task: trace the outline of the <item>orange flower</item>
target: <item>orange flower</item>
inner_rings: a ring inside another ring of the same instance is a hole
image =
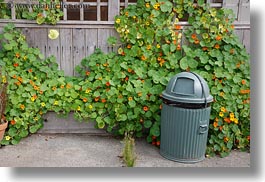
[[[219,44],[215,44],[214,48],[217,49],[221,48],[220,47],[220,45]]]
[[[250,141],[251,137],[249,136],[247,136],[247,140]]]
[[[149,109],[147,106],[144,106],[143,109],[146,113]]]
[[[231,25],[231,28],[234,29],[234,25]]]
[[[179,43],[177,46],[177,50],[180,51],[181,49],[181,45]]]
[[[131,101],[133,100],[133,97],[129,97],[128,100]]]
[[[83,102],[87,102],[88,101],[87,98],[83,98]]]
[[[194,43],[197,44],[199,44],[201,42],[197,39],[195,39]]]
[[[28,72],[31,73],[32,73],[32,69],[29,69]]]
[[[131,68],[128,68],[127,70],[130,74],[133,70]]]
[[[224,96],[224,92],[220,92],[220,96],[223,97]]]
[[[107,86],[109,87],[111,85],[110,82],[107,82],[106,85]]]
[[[18,81],[23,82],[23,81],[22,77],[18,77],[17,79]]]
[[[237,63],[236,66],[236,68],[240,68],[241,63]]]
[[[39,87],[35,85],[34,86],[34,90],[39,90]]]
[[[67,89],[70,89],[71,88],[71,84],[68,83],[66,86]]]
[[[42,94],[43,94],[43,91],[40,90],[39,93]]]
[[[43,17],[42,13],[40,13],[36,16],[40,17]]]
[[[63,85],[61,85],[60,88],[62,89],[66,86]]]
[[[15,79],[16,79],[16,75],[13,75],[12,78]]]
[[[179,25],[175,25],[175,29],[180,30],[181,28],[181,26]]]
[[[139,91],[138,96],[141,97],[142,95],[141,91],[140,93]]]
[[[246,90],[240,90],[240,93],[243,94],[249,94],[250,92],[250,90],[248,89]]]
[[[132,47],[131,44],[128,44],[127,47],[129,49]]]
[[[158,146],[160,146],[160,141],[157,141],[156,144]]]
[[[219,129],[221,132],[223,130],[223,126],[220,126]]]
[[[147,59],[143,54],[141,57],[141,60],[145,61]]]
[[[196,39],[197,37],[195,33],[191,35],[192,40],[193,39]]]
[[[101,101],[102,103],[106,103],[106,99],[102,99]]]
[[[97,102],[98,102],[100,97],[96,97],[94,100]]]
[[[207,51],[209,49],[207,47],[203,47],[202,49],[203,51]]]
[[[57,89],[54,85],[54,87],[52,87],[52,90],[55,91]]]
[[[224,118],[224,121],[229,124],[230,122],[231,124],[231,120],[228,118]]]
[[[26,109],[25,108],[25,107],[22,103],[20,106],[21,111],[22,110]]]
[[[90,71],[86,71],[86,76],[89,76],[90,75]]]
[[[157,60],[160,61],[163,59],[160,57],[158,57]]]
[[[126,76],[125,81],[128,81],[129,79],[129,77],[127,77]]]
[[[15,120],[11,120],[10,124],[11,122],[11,125],[15,125],[16,123],[16,121]]]
[[[15,82],[15,83],[17,86],[21,85],[21,82],[17,81],[19,82]]]
[[[247,83],[245,82],[247,81],[243,80],[240,82],[244,85]]]
[[[234,54],[234,49],[231,49],[230,52],[230,54]]]
[[[21,56],[19,55],[21,54],[17,53],[16,52],[15,57],[19,58]]]
[[[224,141],[226,144],[229,140],[229,138],[228,137],[224,137]]]
[[[160,108],[161,111],[162,109],[162,103],[159,108]]]
[[[216,122],[213,123],[214,128],[218,127],[218,123]]]
[[[18,67],[20,65],[18,63],[14,63],[13,65],[14,67]]]
[[[220,41],[222,38],[222,36],[218,35],[217,35],[215,39],[218,41]]]

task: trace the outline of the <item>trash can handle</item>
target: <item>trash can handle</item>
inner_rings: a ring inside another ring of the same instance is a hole
[[[204,125],[200,125],[199,134],[203,134],[207,132],[208,130],[208,125],[206,124],[202,124]]]
[[[200,82],[202,89],[203,94],[205,102],[205,109],[207,107],[207,103],[206,94],[204,90],[203,84],[199,76],[195,73],[191,72],[191,73],[197,77]]]

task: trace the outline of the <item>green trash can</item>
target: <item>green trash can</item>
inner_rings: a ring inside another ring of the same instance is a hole
[[[210,95],[208,86],[205,80],[197,74],[190,72],[182,72],[171,78],[165,90],[162,94],[163,104],[161,115],[161,137],[160,154],[167,159],[184,163],[193,163],[201,161],[205,158],[209,121],[211,108],[210,105],[214,98]]]

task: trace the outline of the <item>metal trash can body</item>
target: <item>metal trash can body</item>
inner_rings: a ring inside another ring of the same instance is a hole
[[[201,161],[205,158],[205,153],[206,149],[210,115],[211,109],[210,104],[214,98],[210,95],[208,86],[205,80],[197,74],[188,72],[183,72],[173,77],[169,82],[166,89],[162,94],[163,102],[163,106],[161,116],[161,137],[160,154],[166,158],[174,161],[186,163],[193,163]]]

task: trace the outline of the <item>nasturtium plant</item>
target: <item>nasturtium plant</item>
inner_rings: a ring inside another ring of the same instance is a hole
[[[225,157],[234,148],[245,150],[249,148],[250,138],[250,70],[249,56],[244,47],[234,32],[234,18],[232,10],[211,8],[201,0],[195,5],[191,1],[161,0],[139,0],[136,5],[131,5],[122,11],[120,16],[115,18],[115,27],[120,36],[120,41],[125,45],[118,49],[118,55],[106,54],[98,52],[83,60],[81,68],[79,67],[80,73],[86,79],[85,72],[90,71],[87,77],[92,83],[91,88],[95,103],[100,102],[100,98],[106,99],[105,106],[101,103],[99,107],[94,107],[93,115],[98,121],[105,122],[109,130],[118,128],[119,133],[133,133],[137,136],[141,136],[145,131],[148,135],[147,140],[155,145],[160,145],[160,124],[161,94],[170,78],[181,71],[191,71],[197,73],[206,79],[214,99],[212,107],[207,154],[211,155],[218,154]],[[181,26],[180,20],[186,16],[190,26]]]
[[[83,59],[76,69],[79,77],[65,77],[63,72],[59,71],[53,57],[43,59],[38,49],[28,47],[24,36],[9,24],[1,36],[2,49],[0,53],[0,62],[9,77],[9,87],[8,91],[10,103],[6,113],[6,118],[14,123],[10,125],[6,135],[8,140],[3,140],[2,144],[17,143],[23,137],[36,132],[42,125],[42,115],[49,110],[64,114],[74,111],[76,120],[91,119],[97,122],[97,127],[122,135],[133,137],[147,136],[147,141],[155,145],[160,146],[160,115],[162,107],[161,93],[166,87],[170,78],[183,71],[192,71],[203,77],[207,82],[214,99],[211,112],[207,150],[207,154],[211,156],[217,154],[223,157],[229,154],[232,149],[237,148],[243,150],[248,150],[250,146],[250,67],[249,56],[244,47],[234,32],[234,20],[232,10],[211,8],[200,0],[195,5],[192,1],[166,0],[138,0],[137,5],[130,5],[122,11],[120,15],[115,18],[115,28],[120,36],[119,40],[123,45],[118,48],[117,52],[104,53],[100,50],[96,50],[93,54]],[[118,46],[116,39],[112,37],[107,41],[111,46]],[[181,19],[189,21],[189,26],[182,26]]]
[[[38,24],[42,24],[46,23],[47,24],[51,24],[55,25],[61,18],[63,15],[63,13],[60,0],[40,0],[36,3],[37,2],[30,2],[30,4],[19,4],[19,2],[18,1],[16,6],[13,2],[9,2],[6,4],[3,3],[3,0],[0,0],[0,8],[1,6],[0,15],[0,19],[10,19],[11,17],[11,8],[15,6],[16,14],[16,19],[36,20],[37,25]]]

